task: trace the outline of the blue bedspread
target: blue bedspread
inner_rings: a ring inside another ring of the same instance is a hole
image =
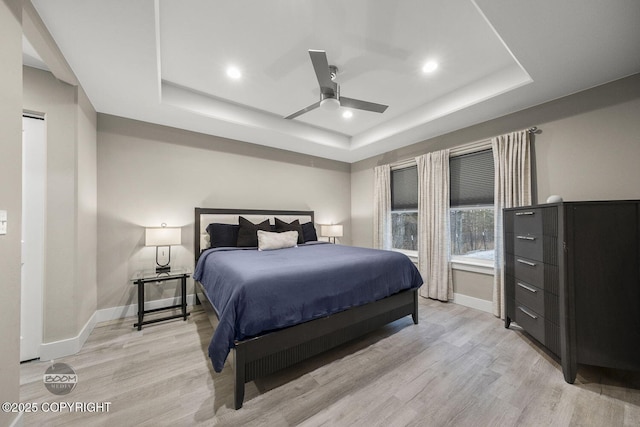
[[[216,372],[221,372],[227,356],[235,342],[269,331],[297,324],[381,299],[403,290],[419,288],[423,282],[419,272],[409,258],[402,254],[395,252],[315,242],[292,248],[261,252],[256,249],[226,248],[209,249],[200,256],[193,277],[203,285],[218,314],[219,322],[209,346],[209,354]]]

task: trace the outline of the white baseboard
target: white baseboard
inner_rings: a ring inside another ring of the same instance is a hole
[[[137,315],[138,309],[138,304],[132,304],[130,305],[97,310],[90,318],[77,336],[68,339],[47,343],[40,344],[40,360],[52,360],[78,353],[95,327],[97,323],[114,320]],[[180,297],[175,297],[151,301],[145,303],[145,310],[180,304]],[[195,294],[187,295],[187,305],[195,305]]]
[[[464,294],[454,293],[453,302],[457,304],[476,309],[490,313],[493,313],[493,302],[465,295]]]
[[[97,322],[97,312],[94,312],[77,336],[68,339],[47,343],[40,344],[40,360],[51,360],[78,353],[93,330]]]

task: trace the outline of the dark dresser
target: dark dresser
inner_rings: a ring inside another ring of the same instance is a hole
[[[508,209],[504,209],[505,317],[505,328],[513,321],[560,358],[565,380],[574,383],[578,364],[583,364],[640,371],[640,201],[605,201],[601,202],[566,202]]]

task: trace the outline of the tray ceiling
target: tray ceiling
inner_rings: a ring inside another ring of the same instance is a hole
[[[239,1],[173,0],[141,1],[33,0],[37,10],[98,112],[106,113],[348,162],[362,159],[608,82],[640,71],[640,3],[634,0],[603,1],[511,1],[471,0],[336,1]],[[354,110],[350,119],[343,118],[344,107],[333,111],[320,108],[288,121],[284,117],[319,100],[319,89],[308,49],[326,50],[329,63],[338,67],[337,81],[342,95],[390,106],[383,114]],[[438,67],[430,73],[422,71],[427,61],[435,61]],[[231,79],[226,73],[232,65],[242,75]]]

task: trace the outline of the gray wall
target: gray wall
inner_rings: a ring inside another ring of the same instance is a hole
[[[0,210],[8,210],[8,230],[6,235],[0,235],[0,286],[2,293],[0,300],[0,340],[2,347],[0,354],[0,402],[19,402],[19,369],[20,303],[21,203],[22,92],[22,35],[21,18],[22,6],[20,0],[3,0],[0,4],[0,38],[2,45],[0,52],[0,91],[2,98],[0,106],[0,183]],[[18,414],[0,412],[0,425],[5,426],[12,424]]]
[[[97,305],[96,248],[96,113],[81,88],[69,85],[56,79],[51,73],[24,66],[23,106],[25,110],[45,114],[47,139],[46,241],[45,245],[46,271],[44,289],[44,317],[43,344],[76,337],[95,311]]]
[[[640,199],[640,120],[640,73],[630,77],[515,113],[358,162],[351,165],[351,177],[352,241],[354,245],[371,247],[373,243],[373,170],[375,166],[409,158],[432,151],[453,147],[536,125],[542,131],[534,137],[535,165],[535,181],[537,189],[537,200],[543,203],[550,194],[561,194],[565,200],[579,200]],[[453,291],[484,299],[482,295],[492,296],[486,288],[491,286],[489,281],[480,274],[455,274]]]
[[[97,115],[82,87],[77,86],[77,162],[76,166],[77,174],[76,212],[77,216],[76,230],[77,234],[76,243],[76,263],[77,279],[76,286],[78,298],[76,325],[77,331],[81,329],[97,309]]]
[[[106,115],[98,114],[98,308],[122,307],[136,302],[134,288],[128,280],[137,269],[152,269],[155,264],[155,249],[144,245],[144,227],[166,225],[182,227],[182,245],[172,248],[172,264],[193,268],[194,207],[305,210],[315,210],[317,223],[344,223],[344,243],[350,243],[350,205],[351,201],[350,168],[348,164],[232,140]],[[147,288],[147,300],[173,296],[177,291],[174,285]]]
[[[461,270],[453,270],[452,275],[452,281],[454,284],[454,292],[457,294],[488,301],[492,301],[493,289],[493,284],[494,276],[487,274],[481,274],[473,272]]]

